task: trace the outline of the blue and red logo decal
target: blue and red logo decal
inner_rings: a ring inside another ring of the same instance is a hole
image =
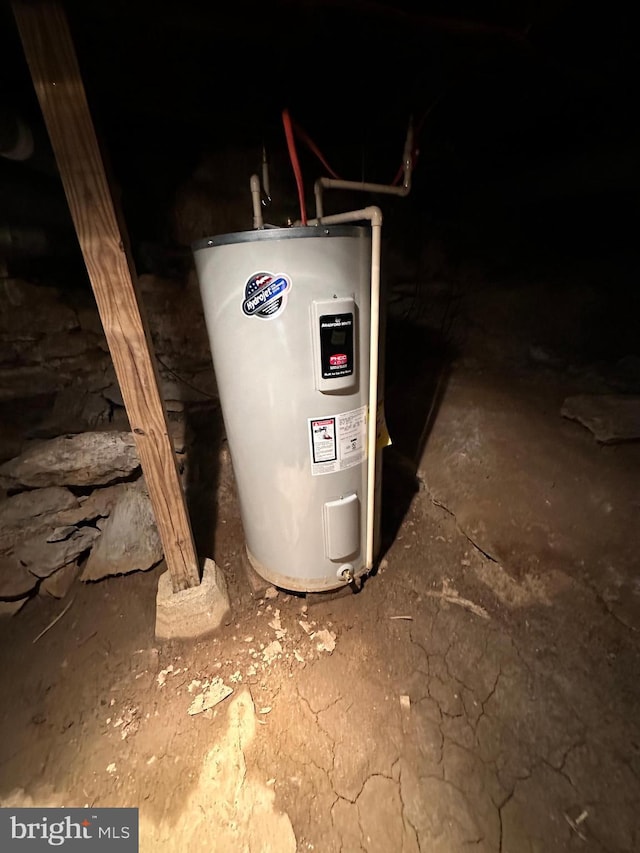
[[[265,319],[270,319],[281,313],[286,304],[286,298],[291,286],[291,280],[287,275],[279,273],[275,274],[264,271],[253,274],[245,284],[242,308],[244,314],[248,316],[255,316]]]

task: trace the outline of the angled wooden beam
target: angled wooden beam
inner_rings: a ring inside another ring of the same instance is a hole
[[[120,222],[99,149],[72,40],[64,11],[56,2],[15,0],[13,9],[33,82],[47,128],[97,304],[141,462],[173,586],[174,592],[196,586],[200,580],[195,547],[159,384],[157,368],[138,291],[135,270],[127,250],[128,238]]]

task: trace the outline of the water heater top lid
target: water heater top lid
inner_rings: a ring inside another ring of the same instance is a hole
[[[370,238],[369,229],[359,226],[350,226],[338,225],[326,226],[321,224],[317,226],[309,226],[274,228],[267,228],[260,230],[245,231],[226,234],[200,239],[192,244],[192,250],[195,251],[228,244],[251,242],[276,241],[287,239],[333,237]]]

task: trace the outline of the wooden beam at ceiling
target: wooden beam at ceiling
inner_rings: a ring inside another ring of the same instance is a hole
[[[36,92],[51,141],[118,379],[141,462],[175,592],[199,585],[198,562],[174,450],[168,431],[167,418],[159,386],[157,368],[137,287],[136,274],[128,250],[128,238],[119,218],[102,159],[65,13],[56,2],[14,0],[13,10]]]

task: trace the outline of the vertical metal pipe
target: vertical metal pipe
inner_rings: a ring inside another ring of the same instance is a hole
[[[250,177],[250,187],[252,196],[253,214],[253,229],[263,229],[263,222],[261,202],[261,194],[260,179],[258,175],[255,174]]]
[[[368,413],[367,430],[367,477],[366,546],[365,567],[368,571],[373,568],[374,556],[376,467],[377,459],[377,418],[378,396],[379,344],[380,320],[380,271],[382,212],[379,207],[371,206],[361,210],[344,213],[309,221],[308,225],[333,224],[365,220],[370,221],[372,226],[370,333]]]

